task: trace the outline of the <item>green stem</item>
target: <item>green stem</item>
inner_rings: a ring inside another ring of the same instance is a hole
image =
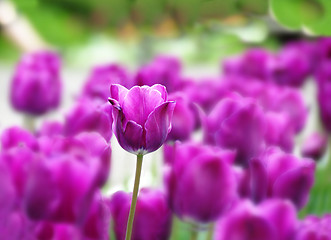
[[[23,117],[23,121],[25,128],[32,132],[36,131],[35,130],[35,120],[33,116],[26,114]]]
[[[125,239],[127,240],[131,240],[132,231],[134,218],[136,205],[137,201],[139,186],[141,171],[142,167],[143,155],[139,154],[137,156],[137,161],[135,177],[133,192],[131,204],[130,211],[127,224],[126,235]]]
[[[197,229],[193,229],[191,233],[191,240],[197,240],[198,238],[198,231],[195,230]]]
[[[191,236],[191,240],[197,240],[198,238],[198,233],[199,233],[197,229],[197,225],[194,223],[192,223]]]
[[[172,220],[172,228],[171,235],[170,239],[172,240],[176,240],[177,239],[178,231],[178,221],[174,214],[173,213]]]
[[[207,237],[206,240],[212,240],[213,236],[214,229],[214,225],[212,222],[208,227]]]

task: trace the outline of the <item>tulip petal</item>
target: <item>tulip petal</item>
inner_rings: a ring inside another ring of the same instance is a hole
[[[156,84],[151,87],[151,88],[156,90],[160,92],[162,97],[164,101],[167,101],[167,94],[166,87],[160,84]]]
[[[164,103],[161,93],[157,90],[153,89],[149,87],[140,87],[136,86],[130,89],[125,98],[123,104],[120,103],[122,107],[124,114],[126,118],[131,120],[142,126],[144,125],[147,119],[151,112],[153,112],[156,107]]]
[[[116,84],[112,84],[110,87],[110,92],[111,98],[116,100],[118,101],[120,105],[122,105],[125,97],[129,91],[129,90],[122,86],[123,85]]]
[[[145,125],[146,135],[146,149],[150,152],[157,150],[162,144],[165,140],[167,136],[171,129],[171,121],[173,113],[175,106],[175,102],[166,102],[159,106],[149,115]]]
[[[254,158],[249,162],[250,176],[251,192],[251,196],[254,202],[258,203],[266,198],[268,184],[267,177],[267,171],[262,161],[259,160]]]
[[[273,193],[272,193],[274,197],[287,198],[291,200],[295,204],[298,209],[300,209],[308,202],[309,192],[314,182],[315,162],[308,160],[305,161],[309,161],[302,166],[286,172],[280,176],[274,184],[273,189]]]

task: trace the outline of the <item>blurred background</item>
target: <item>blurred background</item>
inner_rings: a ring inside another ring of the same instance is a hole
[[[87,78],[91,68],[96,65],[112,62],[122,64],[133,72],[141,66],[149,62],[157,55],[164,54],[175,56],[182,60],[184,76],[205,77],[219,76],[221,60],[229,56],[243,53],[247,48],[262,47],[275,52],[289,41],[305,39],[313,39],[319,36],[331,35],[331,0],[325,0],[133,0],[0,0],[0,130],[13,125],[22,125],[23,119],[10,107],[8,89],[16,64],[22,53],[36,51],[42,49],[53,49],[62,55],[64,92],[60,112],[48,114],[45,118],[60,118],[70,106],[74,98],[79,92]],[[124,177],[130,176],[133,169],[130,167],[123,169],[123,163],[114,165],[111,175],[114,181],[122,177],[122,173],[115,170],[120,169],[127,172]],[[312,85],[306,88],[307,103],[316,96],[308,94],[315,90]],[[149,184],[151,176],[142,180]],[[147,163],[148,168],[158,168]],[[308,125],[314,125],[311,120]],[[111,140],[116,144],[116,138]],[[131,178],[126,181],[133,182]],[[317,113],[311,115],[316,117]]]

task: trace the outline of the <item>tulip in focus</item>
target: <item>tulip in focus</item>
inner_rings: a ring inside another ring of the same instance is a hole
[[[60,102],[61,92],[60,67],[60,60],[57,54],[50,52],[36,52],[38,53],[27,54],[22,57],[16,68],[14,76],[11,85],[11,92],[10,96],[12,105],[15,109],[30,115],[41,115],[58,107]]]
[[[168,240],[170,236],[171,230],[172,215],[167,203],[165,195],[159,190],[145,189],[141,189],[138,197],[132,235],[132,240]],[[109,203],[115,234],[117,240],[125,240],[125,233],[132,195],[121,191],[119,191],[112,196]]]
[[[202,223],[213,222],[228,210],[237,197],[235,176],[233,171],[231,165],[235,158],[235,152],[222,150],[218,148],[202,145],[198,143],[182,143],[177,142],[173,147],[167,146],[165,156],[171,159],[164,159],[169,164],[169,168],[165,175],[165,182],[167,193],[168,201],[173,212],[181,219],[190,219]]]
[[[114,130],[113,130],[121,147],[127,151],[137,155],[141,154],[143,155],[156,150],[164,143],[171,128],[171,122],[173,113],[175,106],[175,102],[169,101],[167,99],[167,93],[165,87],[161,85],[153,85],[152,87],[144,86],[140,87],[136,86],[129,90],[120,85],[115,84],[111,86],[111,96],[109,100],[113,107]]]

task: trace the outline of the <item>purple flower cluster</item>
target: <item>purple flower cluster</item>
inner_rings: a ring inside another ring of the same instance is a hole
[[[329,226],[330,215],[319,218],[311,216],[299,221],[298,211],[306,206],[314,183],[317,160],[323,157],[327,147],[327,139],[323,134],[314,133],[301,146],[302,157],[294,153],[296,138],[306,126],[309,111],[300,88],[310,75],[316,76],[321,119],[326,129],[330,132],[331,106],[330,96],[331,83],[330,58],[331,46],[329,39],[321,39],[317,43],[301,42],[289,44],[276,54],[263,49],[252,49],[239,56],[226,60],[223,65],[224,77],[193,79],[182,76],[180,60],[162,55],[132,74],[120,65],[112,64],[97,67],[92,70],[79,96],[60,121],[44,121],[33,133],[19,127],[12,127],[4,130],[1,135],[0,170],[0,239],[9,240],[23,239],[30,240],[96,240],[109,239],[111,231],[118,240],[126,240],[127,230],[132,219],[132,240],[168,240],[172,233],[172,224],[180,220],[194,225],[193,232],[213,225],[213,240],[284,240],[327,239],[331,238]],[[14,75],[11,91],[12,104],[16,109],[29,114],[39,115],[57,107],[60,97],[59,58],[51,52],[23,56]],[[120,191],[110,195],[102,193],[102,188],[108,184],[112,160],[110,143],[113,133],[122,149],[141,157],[157,150],[163,145],[162,186],[158,189],[142,188],[137,195]],[[135,216],[131,218],[132,202],[135,207]]]

